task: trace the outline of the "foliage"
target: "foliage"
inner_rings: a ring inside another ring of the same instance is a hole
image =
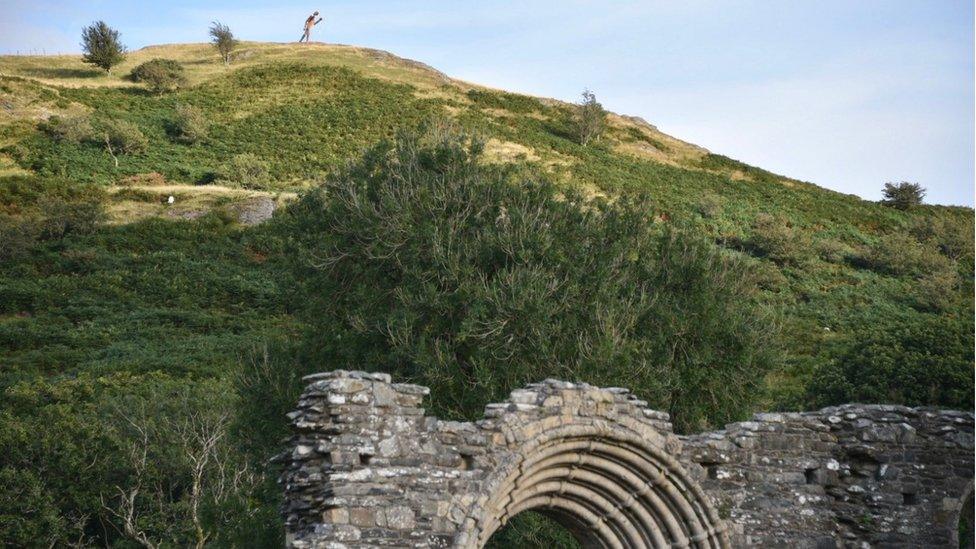
[[[60,239],[70,234],[91,234],[104,219],[104,207],[101,201],[70,202],[57,198],[46,198],[39,203],[40,209],[44,214],[41,224],[41,237],[51,239]]]
[[[503,109],[513,113],[530,113],[544,111],[546,110],[544,106],[538,99],[527,96],[516,94],[503,92],[478,89],[472,89],[466,92],[466,97],[479,107],[499,109]]]
[[[194,143],[206,138],[209,132],[210,122],[202,110],[192,105],[180,103],[175,106],[175,113],[172,124],[172,133],[177,141],[185,143]]]
[[[881,203],[902,210],[907,210],[921,204],[926,193],[925,189],[917,183],[906,182],[892,183],[885,183],[883,194],[884,198]]]
[[[88,117],[83,116],[67,117],[63,117],[55,115],[51,117],[40,126],[44,132],[56,141],[62,141],[74,144],[80,144],[92,140],[95,136],[95,131]]]
[[[290,221],[294,235],[301,239],[296,278],[308,281],[300,297],[310,335],[311,360],[317,363],[352,364],[431,386],[433,408],[444,415],[479,417],[485,404],[532,380],[555,377],[629,386],[658,407],[669,410],[680,429],[691,429],[740,417],[758,395],[763,373],[774,364],[773,326],[755,304],[750,275],[744,265],[684,231],[667,229],[656,235],[647,214],[647,203],[638,197],[588,201],[570,190],[556,188],[536,174],[478,164],[479,144],[466,137],[441,133],[434,135],[406,135],[371,150],[363,160],[301,200]]]
[[[35,177],[15,176],[0,179],[0,259],[19,259],[24,257],[41,241],[62,239],[71,234],[91,234],[104,219],[104,193],[100,188],[71,185],[64,181],[48,181]]]
[[[946,257],[963,265],[972,265],[974,256],[974,217],[970,215],[958,220],[944,215],[928,216],[914,220],[909,232],[921,243],[935,247]]]
[[[140,127],[150,145],[143,154],[128,157],[117,169],[109,156],[97,147],[55,141],[45,134],[31,135],[24,144],[23,166],[47,176],[67,177],[83,182],[111,183],[121,176],[158,172],[171,181],[206,182],[236,154],[251,153],[267,160],[271,180],[284,185],[321,178],[380,139],[393,135],[400,125],[415,125],[437,113],[438,104],[416,98],[407,86],[367,79],[351,70],[340,68],[313,69],[293,63],[238,69],[204,87],[194,87],[157,97],[116,88],[64,89],[61,94],[93,110],[101,118],[124,120]],[[187,147],[174,139],[173,114],[177,104],[192,104],[208,121],[208,147]],[[273,95],[280,103],[274,109],[252,108]],[[104,147],[101,134],[95,140]]]
[[[84,53],[83,61],[109,72],[113,66],[117,65],[125,59],[126,49],[119,39],[120,35],[118,31],[108,26],[105,22],[100,20],[93,23],[83,29],[81,46]]]
[[[249,456],[235,425],[251,423],[239,415],[233,378],[244,350],[285,324],[278,283],[287,281],[287,273],[276,273],[253,257],[272,254],[276,239],[242,234],[209,217],[193,222],[153,221],[120,227],[96,226],[92,232],[66,231],[59,240],[36,238],[15,262],[0,261],[0,342],[5,365],[0,377],[0,445],[5,449],[0,459],[0,531],[4,540],[44,541],[48,545],[125,545],[124,519],[109,511],[123,511],[121,492],[144,486],[136,498],[136,522],[151,540],[191,546],[197,536],[189,506],[193,483],[179,436],[187,418],[230,414],[219,452],[228,471],[246,471],[255,480],[245,491],[225,492],[222,497],[205,488],[198,508],[204,529],[218,546],[281,545],[275,502],[279,490],[265,473],[266,453],[276,450],[273,442],[258,459]],[[0,210],[18,212],[14,220],[44,219],[43,210],[54,201],[78,203],[104,195],[102,190],[33,177],[0,179]],[[139,440],[122,414],[152,427],[148,454],[152,467],[140,471],[131,458]],[[207,478],[216,473],[209,461]]]
[[[939,252],[937,248],[921,243],[910,234],[902,233],[893,233],[883,236],[863,254],[862,261],[869,267],[880,272],[901,275],[919,276],[935,271],[947,270],[951,268],[950,260]]]
[[[136,82],[145,83],[150,90],[156,93],[171,91],[182,87],[187,84],[184,68],[179,62],[167,59],[156,58],[141,64],[133,69],[130,76]]]
[[[20,217],[6,214],[0,214],[0,260],[18,259],[32,249],[39,237],[40,227],[30,220],[25,220]]]
[[[515,547],[522,549],[549,549],[556,547],[563,549],[575,549],[582,546],[570,532],[553,519],[537,512],[529,511],[517,514],[502,528],[494,533],[485,545],[485,549],[504,549]]]
[[[606,126],[606,113],[601,105],[597,100],[595,94],[588,90],[582,92],[582,101],[577,105],[576,116],[576,125],[580,144],[585,146],[592,140],[597,139],[604,133]]]
[[[727,339],[702,317],[722,319],[732,305],[712,304],[718,312],[694,313],[700,288],[735,288],[725,270],[701,258],[747,264],[761,291],[741,297],[743,310],[780,309],[784,361],[768,370],[763,387],[743,387],[753,409],[799,409],[859,398],[972,408],[963,374],[973,359],[964,353],[973,329],[973,210],[925,205],[903,211],[785,178],[719,155],[689,156],[685,164],[669,165],[614,152],[616,140],[647,140],[644,132],[615,128],[585,148],[579,144],[574,107],[503,92],[405,85],[400,68],[370,79],[386,69],[358,57],[360,72],[307,59],[216,71],[199,85],[156,96],[125,86],[46,86],[0,75],[0,95],[65,114],[41,124],[26,119],[10,129],[1,151],[31,175],[0,178],[0,448],[0,538],[15,544],[130,546],[121,522],[101,505],[120,502],[112,490],[134,478],[127,452],[134,440],[111,413],[124,403],[142,409],[130,395],[180,394],[182,385],[205,383],[219,398],[187,389],[193,411],[219,406],[234,412],[227,434],[235,460],[262,478],[251,492],[249,508],[229,499],[213,517],[236,513],[247,522],[222,525],[215,546],[281,546],[275,469],[267,463],[286,431],[282,413],[293,408],[304,372],[357,363],[364,356],[399,375],[434,385],[438,411],[479,416],[479,403],[503,395],[506,387],[549,375],[636,387],[660,406],[680,397],[658,387],[666,383],[691,384],[711,370],[696,366],[685,371],[653,355],[655,335],[677,330],[713,334],[688,362],[712,365],[705,353]],[[192,221],[154,219],[123,225],[98,223],[99,215],[64,224],[60,217],[96,204],[112,211],[128,200],[159,200],[154,192],[106,192],[107,185],[210,182],[231,158],[248,152],[267,164],[267,188],[296,190],[321,179],[379,141],[446,112],[470,132],[530,149],[542,159],[530,168],[464,167],[462,181],[488,180],[435,201],[436,191],[448,188],[431,167],[451,165],[453,146],[429,158],[402,192],[414,202],[363,200],[378,213],[356,212],[347,228],[325,230],[352,206],[329,203],[331,191],[358,185],[398,198],[384,178],[397,172],[373,152],[370,163],[387,171],[326,185],[268,224],[244,230],[213,213]],[[149,145],[116,167],[105,152],[102,131],[106,120],[122,120],[138,128]],[[179,497],[162,507],[176,512],[142,514],[153,539],[192,545]],[[334,294],[316,293],[339,279],[304,263],[332,257],[332,241],[354,251],[346,278],[366,277]],[[775,212],[773,231],[786,228],[786,254],[779,261],[752,245],[753,225],[761,211]],[[576,352],[565,334],[541,340],[561,327],[588,326],[584,340],[605,345],[592,352],[620,362],[590,376],[598,361],[566,358]],[[554,543],[543,525],[519,516],[505,544]],[[638,338],[622,303],[628,298],[666,321]],[[192,105],[206,122],[205,147],[180,131],[178,105]],[[494,224],[504,198],[508,223],[521,212],[526,241],[516,263],[501,248],[524,235]],[[499,336],[476,337],[508,317],[520,322],[512,351]],[[676,410],[687,430],[722,414],[697,408]],[[669,280],[700,280],[686,287],[665,283],[639,301],[637,267],[644,268],[652,289]],[[646,350],[652,366],[670,375],[659,382],[627,361]],[[178,488],[185,487],[178,459],[154,446]],[[488,212],[458,235],[447,222],[467,211]],[[549,304],[545,282],[584,276],[592,285],[558,286]],[[689,326],[674,325],[663,294],[673,294]],[[475,390],[449,393],[461,373],[484,381]],[[623,348],[604,353],[612,326],[621,326]],[[483,355],[488,351],[524,353],[522,362]],[[347,339],[353,352],[324,364],[325,352],[340,353]],[[572,264],[607,260],[588,274]],[[577,197],[574,189],[608,197],[591,202]],[[518,297],[526,312],[496,305]],[[469,374],[454,367],[477,362],[487,366]],[[406,252],[386,257],[391,245],[404,240]],[[394,276],[404,274],[404,295],[394,293]],[[705,380],[704,392],[715,392],[719,381]],[[555,212],[531,223],[530,212]],[[385,230],[373,222],[401,220]],[[734,392],[738,378],[720,380]],[[315,320],[314,306],[332,315]],[[602,275],[618,279],[603,290]],[[372,353],[363,341],[382,341]],[[595,259],[579,259],[589,245]],[[482,307],[463,309],[468,298]],[[397,306],[383,311],[384,298]]]
[[[780,185],[783,178],[766,170],[749,165],[722,155],[712,153],[708,153],[701,157],[694,165],[703,169],[724,172],[735,175],[743,175],[753,181]]]
[[[102,137],[105,149],[118,167],[118,155],[129,155],[144,152],[148,147],[148,140],[138,127],[134,124],[124,120],[111,119],[102,123]]]
[[[213,21],[209,30],[209,34],[211,37],[211,42],[219,54],[225,65],[229,64],[231,59],[232,53],[238,43],[228,25],[222,24],[218,21]]]
[[[822,368],[810,387],[811,393],[817,402],[824,405],[851,402],[897,403],[914,406],[935,403],[947,407],[966,410],[973,408],[973,365],[972,361],[973,333],[966,318],[926,315],[905,315],[880,325],[865,325],[851,333],[851,343],[836,361]]]
[[[244,153],[232,157],[219,172],[218,183],[230,186],[251,189],[257,189],[265,187],[269,182],[269,164],[257,155],[249,153]]]
[[[722,212],[724,204],[724,200],[720,196],[710,193],[701,197],[696,208],[699,214],[700,215],[705,218],[714,218],[719,216]]]
[[[809,250],[809,244],[803,234],[790,226],[788,221],[781,217],[762,213],[756,216],[752,226],[752,236],[749,242],[750,247],[762,255],[782,264],[794,264],[803,259]]]

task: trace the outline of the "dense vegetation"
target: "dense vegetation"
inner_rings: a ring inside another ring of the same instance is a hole
[[[335,367],[382,369],[433,387],[436,412],[466,418],[515,385],[549,375],[633,387],[689,430],[720,423],[759,408],[803,408],[853,400],[973,407],[973,215],[971,209],[916,205],[904,211],[786,179],[718,155],[681,156],[666,136],[611,120],[602,138],[581,147],[571,106],[501,92],[371,78],[355,69],[290,62],[238,67],[201,82],[159,95],[138,87],[45,86],[22,78],[0,77],[2,98],[26,112],[38,105],[57,115],[40,124],[26,117],[6,126],[3,151],[20,172],[0,177],[0,448],[0,537],[13,543],[138,545],[141,537],[155,544],[277,545],[280,533],[271,456],[276,452],[304,373]],[[220,208],[190,220],[149,218],[122,224],[108,223],[122,203],[160,200],[152,190],[119,185],[150,175],[173,182],[305,192],[271,223],[244,229]],[[486,150],[446,138],[391,141],[400,131],[443,116],[482,138]],[[545,539],[546,528],[532,521],[516,526],[518,539]],[[673,155],[667,163],[623,152],[625,144]],[[522,146],[517,156],[498,156],[498,142]],[[193,459],[224,466],[195,476]],[[696,397],[702,390],[717,396],[707,407]],[[681,354],[662,353],[664,342],[681,346]]]

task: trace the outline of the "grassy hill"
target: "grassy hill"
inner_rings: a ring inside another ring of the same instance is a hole
[[[289,236],[273,223],[248,228],[235,222],[235,206],[265,196],[282,207],[377,142],[430,120],[447,120],[486,139],[485,163],[521,163],[589,196],[641,195],[649,201],[653,223],[686,225],[759,271],[762,302],[780,319],[782,363],[768,374],[758,408],[792,409],[855,399],[972,407],[973,277],[973,210],[929,205],[902,211],[757,169],[669,136],[642,120],[610,113],[605,137],[583,148],[574,140],[573,105],[496,90],[452,79],[424,65],[375,50],[348,46],[243,43],[227,67],[206,44],[152,46],[136,51],[109,75],[87,67],[77,56],[0,58],[0,389],[4,395],[0,446],[17,449],[3,458],[0,529],[10,540],[40,529],[55,545],[68,539],[109,540],[121,537],[117,520],[100,505],[98,486],[118,485],[111,462],[132,434],[104,419],[131,395],[156,395],[184,403],[197,391],[253,397],[254,376],[278,363],[265,346],[302,332],[290,298],[302,281],[281,266]],[[71,139],[56,124],[80,120],[96,129],[123,120],[145,135],[145,146],[114,161],[98,138]],[[184,65],[189,85],[177,91],[154,95],[126,77],[134,66],[154,58],[174,59]],[[275,532],[272,482],[255,501],[244,502],[248,526],[222,515],[214,520],[247,541]],[[259,471],[274,446],[273,434],[248,432],[246,414],[228,420]],[[207,135],[190,143],[179,138],[174,127],[177,110],[189,105],[208,123]],[[73,484],[82,470],[91,480],[86,490]],[[145,411],[147,416],[175,413],[168,410]]]

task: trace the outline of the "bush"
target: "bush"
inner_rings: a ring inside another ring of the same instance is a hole
[[[940,269],[926,274],[913,283],[913,290],[914,306],[920,310],[938,313],[949,309],[959,299],[958,276],[954,269]]]
[[[205,114],[199,109],[191,105],[183,104],[177,104],[172,126],[174,136],[177,141],[188,143],[193,143],[201,140],[207,137],[209,130],[209,122]]]
[[[251,189],[259,189],[265,187],[270,180],[268,163],[260,157],[251,153],[245,153],[234,156],[220,171],[217,183],[229,186]]]
[[[294,273],[304,282],[296,300],[309,324],[308,350],[311,362],[389,372],[398,378],[432,386],[432,411],[454,417],[480,417],[485,403],[502,399],[514,388],[549,377],[631,387],[657,407],[668,410],[681,430],[719,424],[747,413],[761,393],[763,375],[776,359],[775,328],[756,304],[749,269],[691,233],[653,225],[646,198],[622,197],[615,202],[588,199],[518,169],[480,165],[477,144],[464,136],[438,135],[407,135],[369,151],[364,158],[290,208],[282,227],[296,240]]]
[[[38,381],[20,383],[4,391],[5,410],[0,419],[0,445],[5,449],[0,480],[4,495],[0,497],[0,529],[7,539],[12,533],[31,533],[30,547],[43,538],[51,546],[137,546],[174,547],[203,546],[204,537],[216,546],[242,546],[234,535],[248,527],[255,514],[254,490],[263,479],[247,463],[247,458],[233,447],[229,435],[230,414],[235,408],[232,388],[221,382],[207,379],[178,380],[159,374],[136,376],[116,373],[110,376],[83,376],[58,382]],[[123,526],[127,518],[132,521],[132,530]]]
[[[98,21],[83,29],[82,39],[83,61],[103,69],[107,72],[114,66],[122,62],[125,58],[126,47],[120,43],[118,31],[110,27],[103,21]]]
[[[42,237],[48,239],[60,239],[70,234],[88,234],[94,231],[99,224],[104,221],[104,211],[101,201],[69,201],[56,197],[48,197],[40,202],[40,209],[45,214],[40,225]]]
[[[149,172],[136,174],[122,178],[117,182],[121,186],[162,186],[170,184],[163,175],[156,172]],[[117,192],[114,196],[120,196]]]
[[[801,232],[796,231],[781,217],[760,213],[752,224],[752,236],[748,243],[752,249],[780,264],[796,264],[805,257],[809,249],[809,243]]]
[[[146,84],[147,88],[156,93],[171,91],[185,86],[187,82],[183,66],[178,61],[157,58],[143,63],[134,68],[130,75],[133,81]]]
[[[935,247],[924,245],[907,233],[896,232],[882,236],[876,243],[868,248],[861,256],[862,262],[872,269],[878,272],[898,276],[919,276],[936,271],[943,271],[952,269],[951,261],[939,253]]]
[[[883,204],[902,210],[907,210],[922,203],[926,190],[917,183],[903,182],[898,183],[886,183],[883,192],[884,199],[882,201]]]
[[[817,253],[821,259],[830,263],[840,264],[844,263],[849,256],[854,253],[853,248],[841,241],[832,239],[824,239],[817,242],[816,247]]]
[[[42,123],[41,128],[46,134],[56,141],[62,141],[77,144],[92,140],[95,136],[95,132],[90,120],[86,117],[68,117],[52,116],[46,122]]]
[[[960,219],[946,216],[928,217],[915,220],[911,227],[910,232],[918,241],[938,248],[941,253],[952,260],[972,264],[974,255],[974,219],[972,215],[968,215]]]
[[[822,367],[811,383],[810,394],[818,405],[832,405],[847,402],[894,403],[912,406],[933,405],[963,410],[973,408],[973,373],[972,350],[974,344],[972,327],[965,318],[916,314],[884,321],[880,326],[877,321],[866,322],[849,337],[846,350],[838,353],[838,358]]]
[[[21,257],[29,251],[36,243],[40,235],[40,228],[32,220],[19,217],[0,214],[0,260],[9,260]]]
[[[702,196],[699,200],[695,208],[697,211],[703,218],[710,219],[718,217],[722,213],[725,203],[721,196],[709,193]]]
[[[148,140],[136,125],[124,120],[113,119],[104,123],[102,131],[103,142],[107,151],[112,157],[117,167],[118,163],[117,155],[137,154],[145,151],[148,147]]]

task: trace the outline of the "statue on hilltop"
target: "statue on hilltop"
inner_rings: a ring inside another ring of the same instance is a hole
[[[299,41],[300,43],[303,41],[307,43],[310,41],[310,34],[313,27],[321,22],[324,19],[320,17],[316,20],[316,18],[319,14],[319,11],[314,11],[313,14],[308,17],[305,22],[303,34]]]

